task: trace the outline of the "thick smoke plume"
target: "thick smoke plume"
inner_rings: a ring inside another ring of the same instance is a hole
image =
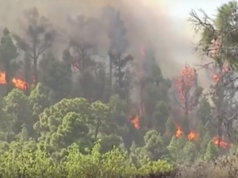
[[[126,0],[78,0],[0,0],[0,29],[7,27],[12,31],[19,34],[23,33],[24,25],[24,11],[35,6],[41,15],[46,16],[51,21],[61,34],[65,34],[69,29],[69,25],[67,22],[67,17],[71,16],[72,17],[82,14],[88,15],[89,16],[100,17],[102,7],[108,5],[112,5],[120,11],[127,28],[130,41],[130,51],[138,61],[140,57],[140,49],[143,44],[151,43],[154,47],[156,52],[156,57],[162,69],[163,73],[166,77],[171,77],[178,74],[182,67],[186,62],[193,64],[199,63],[198,58],[193,55],[190,49],[191,33],[187,31],[179,32],[177,30],[177,24],[181,25],[183,22],[175,24],[176,19],[172,19],[166,9],[165,2],[161,1],[145,0],[130,1]],[[62,35],[61,39],[55,48],[59,51],[63,50],[67,44],[67,37]],[[103,49],[106,55],[107,42],[106,41]],[[204,85],[207,80],[202,80]]]

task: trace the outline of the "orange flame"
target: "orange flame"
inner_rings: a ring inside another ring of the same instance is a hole
[[[197,137],[196,133],[195,133],[191,131],[187,136],[187,138],[190,142],[191,141],[197,138]]]
[[[140,128],[139,121],[139,117],[137,116],[133,117],[130,119],[130,120],[135,129],[139,129]]]
[[[197,134],[195,132],[191,131],[187,136],[187,139],[190,141],[195,140],[197,138]],[[180,138],[181,137],[183,133],[182,129],[181,129],[178,125],[177,130],[175,134],[176,138]]]
[[[19,79],[14,78],[13,77],[12,82],[15,86],[16,87],[20,89],[25,90],[27,85],[26,82],[23,81]],[[0,72],[0,84],[6,84],[5,76],[5,72]]]
[[[220,139],[220,144],[219,142],[219,138],[218,137],[214,137],[213,139],[213,143],[218,146],[222,148],[226,148],[230,145],[222,139]]]
[[[195,70],[188,65],[185,65],[183,69],[181,70],[180,74],[176,79],[176,85],[179,91],[180,95],[180,96],[183,101],[186,100],[185,95],[185,90],[189,90],[193,85],[195,80]]]
[[[181,137],[183,133],[180,127],[177,127],[177,130],[175,135],[177,139],[178,138]]]

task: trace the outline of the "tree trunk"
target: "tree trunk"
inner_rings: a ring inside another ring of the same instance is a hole
[[[121,63],[120,65],[121,61],[119,59],[118,73],[118,80],[120,88],[124,87],[122,85],[122,74]]]
[[[31,73],[27,71],[31,69],[29,69],[25,68],[24,74],[25,72],[25,76],[24,79],[25,77],[26,87],[25,92],[28,96],[29,92],[29,82],[30,84],[29,76],[30,78],[29,73]]]
[[[98,133],[99,133],[99,129],[101,124],[100,119],[99,119],[97,123],[94,137],[94,141],[98,140],[97,139]]]
[[[37,63],[37,58],[34,58],[34,76],[35,82],[34,80],[35,86],[36,86],[38,82],[38,73],[37,68],[38,70]]]
[[[24,77],[26,85],[25,93],[28,95],[30,94],[29,87],[29,85],[31,81],[30,78],[31,80],[31,72],[32,68],[30,67],[32,67],[31,64],[31,60],[27,53],[25,53],[24,64]]]
[[[112,64],[112,60],[113,59],[109,58],[109,80],[110,84],[109,82],[110,87],[112,87],[112,66],[113,68]]]
[[[37,85],[38,81],[38,73],[37,68],[38,70],[37,64],[38,66],[37,61],[38,57],[37,54],[37,50],[36,43],[37,43],[34,37],[33,48],[33,58],[34,72],[34,81],[35,87]]]
[[[10,69],[10,65],[8,62],[5,66],[5,75],[6,89],[6,96],[11,90],[11,84]]]

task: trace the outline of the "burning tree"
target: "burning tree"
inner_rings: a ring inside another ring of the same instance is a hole
[[[161,70],[157,63],[155,59],[155,54],[151,47],[143,45],[140,49],[141,61],[137,61],[135,68],[135,75],[137,76],[136,81],[136,86],[138,90],[138,94],[139,98],[137,113],[133,115],[134,116],[129,118],[130,121],[136,129],[142,128],[149,129],[153,128],[157,130],[161,133],[165,132],[166,125],[165,125],[169,117],[169,108],[167,104],[168,98],[166,93],[167,93],[170,87],[170,82],[168,79],[164,79],[162,75]]]
[[[224,137],[224,135],[228,135],[230,139],[234,140],[234,136],[237,132],[237,112],[238,104],[236,94],[237,96],[237,85],[236,81],[238,77],[237,74],[237,59],[238,49],[237,51],[238,35],[237,31],[238,7],[237,2],[233,1],[222,5],[218,10],[216,15],[214,19],[209,17],[205,12],[201,10],[202,16],[204,17],[201,17],[194,11],[191,12],[191,16],[190,21],[193,22],[195,33],[202,32],[202,37],[196,48],[197,51],[201,53],[204,57],[209,59],[208,63],[201,67],[212,69],[213,72],[212,77],[215,83],[212,87],[212,97],[213,102],[215,106],[214,109],[214,115],[217,115],[213,119],[217,125],[216,126],[218,131],[217,132],[218,136],[213,139],[213,143],[217,144],[218,146],[223,147],[222,144]]]
[[[136,115],[132,117],[129,118],[131,119],[129,119],[132,124],[133,125],[135,129],[140,129],[139,121],[139,117],[140,116]]]
[[[175,98],[180,107],[182,108],[186,118],[185,122],[189,124],[188,118],[189,114],[193,111],[198,104],[200,97],[202,93],[202,88],[198,86],[197,79],[197,75],[195,70],[188,65],[185,65],[180,74],[175,80],[175,84],[179,98],[179,99]],[[219,127],[218,131],[217,136],[213,137],[212,142],[222,148],[226,148],[230,146],[230,144],[226,142],[225,138],[222,133],[222,129]],[[187,135],[187,139],[191,141],[197,138],[197,135],[195,131],[190,130],[190,131]],[[183,133],[183,128],[179,125],[177,125],[177,130],[175,134],[176,138],[180,138],[184,132]],[[213,99],[217,105],[218,109],[221,103],[218,99],[216,102],[214,97]],[[220,80],[216,81],[216,85],[221,82],[219,81],[225,80],[225,78],[220,78],[218,79]],[[223,73],[228,72],[227,70],[222,70]]]
[[[22,89],[26,89],[26,82],[24,82],[18,79],[14,78],[14,76],[16,72],[19,68],[20,67],[19,62],[16,58],[18,57],[17,47],[14,44],[13,39],[11,35],[9,30],[5,28],[3,32],[3,37],[1,38],[0,51],[0,63],[3,68],[5,72],[0,72],[0,84],[6,84],[6,94],[8,94],[12,88],[12,85],[18,88]]]
[[[54,30],[52,29],[52,25],[49,20],[45,17],[40,15],[37,9],[35,8],[29,9],[31,10],[26,11],[25,16],[27,20],[27,28],[25,29],[25,33],[23,37],[21,37],[16,34],[13,34],[14,38],[17,42],[18,47],[23,51],[27,57],[27,60],[23,61],[31,68],[32,65],[28,59],[31,59],[33,64],[34,81],[35,85],[39,82],[38,79],[38,64],[41,57],[53,44],[56,34]],[[32,74],[28,73],[30,72],[29,67],[25,73],[27,73],[28,72],[26,79],[27,84],[28,84],[32,81],[27,81],[31,78],[28,76]],[[27,89],[30,88],[28,87],[30,86],[26,85]]]
[[[202,92],[202,88],[198,86],[197,79],[197,75],[195,69],[191,68],[189,65],[185,65],[183,69],[181,70],[180,75],[175,78],[175,85],[178,92],[180,98],[178,99],[181,101],[180,103],[176,97],[176,101],[180,104],[179,105],[183,110],[186,116],[188,116],[189,112],[193,110],[196,105],[197,105]]]
[[[143,117],[144,111],[144,106],[142,98],[142,92],[143,88],[142,81],[143,81],[145,76],[144,73],[142,64],[143,64],[145,56],[145,49],[144,44],[140,49],[140,56],[142,59],[142,61],[140,62],[135,63],[134,68],[135,66],[135,71],[134,71],[136,76],[135,81],[136,87],[138,92],[139,100],[137,106],[134,107],[138,108],[135,110],[137,111],[135,115],[134,113],[133,116],[129,117],[129,120],[136,130],[141,128],[139,122],[140,124],[140,117]]]
[[[194,109],[197,105],[199,101],[199,99],[202,93],[202,88],[198,86],[196,70],[186,64],[182,70],[181,69],[180,75],[176,77],[174,81],[175,87],[175,93],[177,94],[177,98],[176,95],[174,98],[177,103],[183,111],[186,119],[185,120],[187,127],[186,130],[187,130],[189,126],[187,124],[189,123],[188,121],[188,117],[191,111],[195,110]],[[190,140],[194,140],[197,136],[197,135],[194,131],[190,131],[189,133],[188,131],[187,138]],[[176,138],[180,137],[183,133],[181,126],[177,125]]]
[[[11,81],[14,86],[19,89],[24,90],[26,89],[26,82],[20,79],[16,78],[12,78],[12,79]],[[5,85],[6,83],[6,78],[5,80],[6,76],[5,72],[0,72],[0,83],[1,85]]]

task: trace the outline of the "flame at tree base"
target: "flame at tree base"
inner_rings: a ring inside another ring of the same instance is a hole
[[[176,138],[177,138],[181,137],[183,133],[180,127],[178,127],[176,133],[175,134]]]
[[[213,144],[219,146],[221,148],[225,149],[229,147],[231,147],[234,145],[227,143],[224,139],[220,139],[220,141],[218,137],[214,137],[212,140]],[[187,136],[187,139],[190,141],[192,141],[198,138],[197,134],[195,132],[191,131]],[[176,138],[180,138],[183,134],[183,132],[179,126],[177,126],[177,131],[176,129],[175,136]]]
[[[131,122],[135,129],[140,129],[139,120],[139,116],[136,115],[136,116],[130,118],[130,122]]]
[[[228,148],[229,146],[233,146],[232,145],[227,143],[227,142],[224,141],[226,140],[220,139],[220,141],[218,137],[214,137],[212,141],[213,141],[214,144],[220,147],[226,149],[224,148]]]
[[[17,88],[24,90],[26,90],[27,84],[26,82],[16,78],[13,78],[12,81],[13,85]],[[5,72],[0,72],[0,84],[4,85],[5,83],[6,85],[6,79],[5,81],[6,76]]]
[[[197,134],[195,132],[191,131],[190,132],[187,136],[187,139],[190,141],[195,140],[197,138]],[[183,132],[180,127],[177,127],[177,129],[175,135],[176,138],[180,138],[183,134]]]
[[[196,139],[197,138],[197,134],[192,131],[187,135],[188,140],[191,141]]]

